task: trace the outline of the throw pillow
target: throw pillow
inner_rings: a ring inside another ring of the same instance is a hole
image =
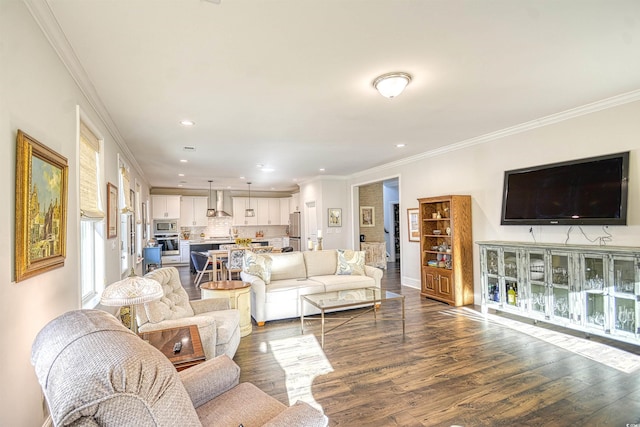
[[[338,255],[337,260],[337,266],[336,275],[365,275],[364,269],[365,261],[365,251],[360,251],[346,250],[338,249],[337,252]]]
[[[270,284],[271,276],[271,272],[272,258],[265,254],[258,254],[248,250],[245,250],[243,268],[246,273],[260,277],[266,284]]]

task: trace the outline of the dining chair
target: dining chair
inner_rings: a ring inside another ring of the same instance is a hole
[[[226,267],[228,274],[228,280],[233,280],[233,274],[237,273],[238,277],[243,268],[243,260],[245,249],[234,248],[229,250],[227,262]]]
[[[196,251],[191,251],[191,258],[195,268],[196,272],[195,283],[196,287],[199,287],[201,279],[206,272],[209,276],[209,281],[211,281],[213,272],[214,272],[213,265],[210,261],[210,257],[206,254]]]
[[[213,268],[215,280],[222,280],[226,275],[224,271],[224,265],[226,261],[227,255],[227,251],[222,252],[221,250],[209,250],[208,252],[209,260]]]

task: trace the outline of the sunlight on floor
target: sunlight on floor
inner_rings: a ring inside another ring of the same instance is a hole
[[[640,368],[640,356],[603,344],[536,326],[490,314],[482,314],[470,308],[464,307],[460,309],[447,310],[440,313],[455,316],[464,316],[475,321],[486,321],[504,326],[552,344],[563,349],[582,356],[625,373],[631,373]]]
[[[324,352],[314,335],[309,334],[290,338],[269,341],[268,345],[274,357],[285,373],[287,391],[290,406],[299,400],[306,402],[321,411],[323,410],[322,406],[314,400],[311,388],[315,377],[333,372],[333,368],[326,357]]]

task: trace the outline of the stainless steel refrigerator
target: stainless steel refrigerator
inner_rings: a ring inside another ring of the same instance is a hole
[[[301,247],[301,216],[300,212],[294,212],[290,213],[289,222],[289,244],[293,249],[295,251],[300,251]]]

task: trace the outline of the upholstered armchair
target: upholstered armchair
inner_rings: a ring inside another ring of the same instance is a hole
[[[235,427],[242,426],[322,427],[328,424],[327,417],[306,403],[300,402],[288,407],[249,383],[239,384],[240,368],[227,356],[219,356],[178,373],[169,360],[160,352],[123,326],[114,316],[99,310],[77,310],[63,314],[46,325],[38,334],[32,347],[31,361],[47,402],[54,426],[104,426],[108,427],[137,426],[198,426]]]
[[[136,309],[136,315],[139,333],[197,324],[206,359],[225,354],[233,358],[240,342],[239,313],[237,309],[231,309],[229,300],[225,298],[196,300],[190,301],[188,296],[180,281],[178,270],[174,267],[165,267],[152,271],[144,276],[158,281],[162,286],[164,295],[160,300],[146,303]]]

